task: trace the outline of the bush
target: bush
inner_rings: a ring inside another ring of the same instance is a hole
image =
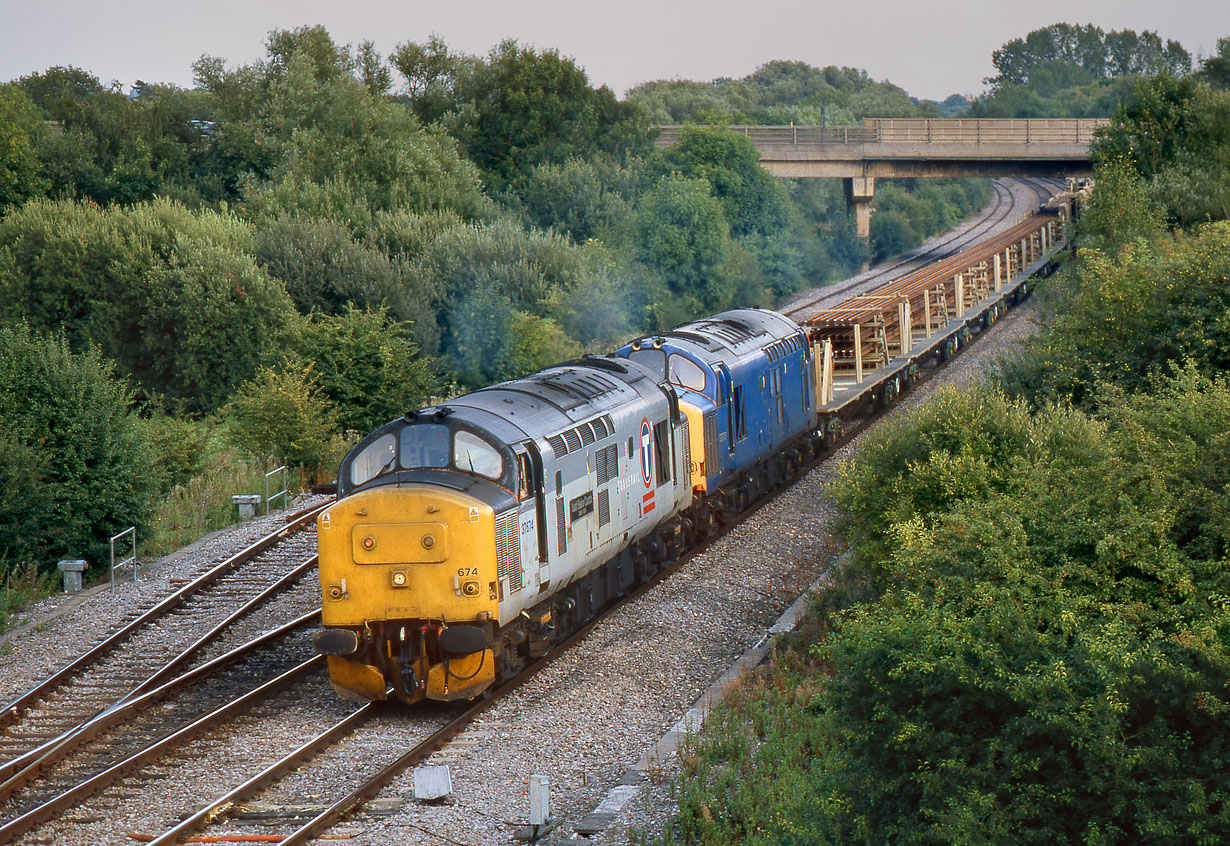
[[[341,430],[365,433],[409,410],[419,408],[441,390],[435,370],[435,361],[423,356],[409,336],[409,327],[392,320],[385,311],[370,312],[352,308],[339,315],[312,314],[301,323],[292,342],[294,353],[304,369],[309,367],[322,396],[328,399]]]
[[[224,410],[229,420],[229,440],[263,463],[267,459],[314,473],[331,460],[335,453],[336,416],[332,404],[320,389],[311,366],[303,367],[288,359],[279,369],[263,367],[253,379],[241,386]]]
[[[6,500],[0,531],[0,559],[8,568],[33,561],[42,572],[53,572],[58,558],[84,558],[96,564],[108,556],[107,538],[135,524],[142,532],[157,479],[136,418],[129,410],[130,394],[95,348],[74,355],[63,337],[44,338],[24,326],[0,329],[0,419],[5,436],[0,442],[0,475]]]

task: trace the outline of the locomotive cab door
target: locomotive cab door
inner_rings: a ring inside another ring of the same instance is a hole
[[[545,589],[550,579],[548,564],[547,529],[544,473],[541,453],[532,441],[527,441],[517,450],[518,470],[518,485],[520,538],[523,562],[526,570],[538,574],[530,580],[541,590]]]

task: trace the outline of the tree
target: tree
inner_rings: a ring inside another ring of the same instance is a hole
[[[450,123],[454,133],[494,187],[504,187],[524,177],[536,165],[546,162],[561,164],[573,157],[587,158],[597,153],[607,153],[620,160],[633,153],[648,151],[649,138],[645,121],[636,105],[618,101],[608,87],[591,88],[584,70],[555,50],[538,51],[509,40],[492,49],[485,62],[476,64],[453,84],[458,106]]]
[[[35,200],[0,221],[0,289],[9,304],[7,322],[27,321],[39,331],[62,331],[73,349],[83,351],[95,344],[149,394],[163,395],[186,410],[196,412],[214,409],[269,356],[293,310],[286,292],[257,265],[251,255],[251,231],[235,217],[214,212],[192,212],[177,203],[164,200],[105,210],[89,202]]]
[[[29,198],[42,194],[48,186],[40,174],[37,154],[32,140],[35,135],[38,118],[33,105],[20,89],[10,85],[0,85],[0,214],[9,207],[20,204]]]
[[[1230,90],[1230,37],[1218,39],[1217,46],[1217,53],[1205,59],[1196,75],[1199,78],[1207,82],[1215,88],[1222,90]]]
[[[6,509],[0,519],[0,562],[9,567],[33,560],[43,573],[54,573],[58,558],[81,557],[98,566],[106,559],[109,537],[135,524],[140,532],[149,514],[149,501],[157,482],[136,419],[129,409],[132,396],[95,347],[74,354],[63,336],[43,336],[20,324],[0,329],[0,475],[17,483],[4,489],[12,511]]]
[[[301,322],[292,336],[291,344],[294,357],[303,363],[302,370],[310,368],[322,396],[328,400],[335,411],[338,426],[343,431],[367,432],[407,411],[421,407],[441,391],[432,360],[422,355],[410,336],[410,327],[392,320],[386,312],[350,308],[338,315],[311,314]]]
[[[220,59],[205,56],[194,65],[198,85],[211,94],[219,125],[210,138],[211,161],[232,196],[243,195],[258,217],[269,220],[287,212],[321,213],[348,221],[359,231],[380,210],[406,208],[416,211],[453,210],[470,220],[485,213],[487,204],[479,189],[477,171],[458,155],[455,145],[441,130],[423,128],[412,112],[374,92],[382,80],[356,78],[355,60],[320,27],[271,33],[268,60],[228,71]],[[360,50],[359,73],[377,74],[375,53]]]
[[[225,409],[231,426],[229,437],[235,444],[263,462],[270,460],[314,472],[334,454],[333,435],[336,430],[335,409],[320,389],[311,366],[301,367],[285,360],[280,368],[265,367],[237,390]]]
[[[672,175],[662,178],[655,187],[642,197],[635,224],[637,258],[652,271],[659,274],[674,296],[683,298],[692,317],[728,307],[732,287],[721,271],[731,252],[729,225],[726,220],[721,200],[714,196],[707,180]]]

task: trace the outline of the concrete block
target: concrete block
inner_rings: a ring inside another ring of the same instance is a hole
[[[238,508],[241,519],[248,519],[255,516],[255,511],[261,500],[261,496],[258,493],[253,495],[235,495],[231,498],[233,502]]]
[[[64,575],[64,589],[66,593],[73,593],[80,592],[83,586],[82,575],[88,564],[85,560],[60,560],[57,565]]]
[[[530,825],[535,826],[544,825],[550,818],[549,783],[549,778],[544,775],[531,775],[529,781],[530,817]]]
[[[422,766],[415,769],[414,776],[414,793],[416,801],[434,801],[450,796],[452,790],[450,768],[445,766]]]

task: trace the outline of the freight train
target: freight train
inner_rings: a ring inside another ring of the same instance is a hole
[[[347,700],[453,700],[479,697],[544,653],[611,602],[648,580],[677,556],[734,521],[762,495],[786,484],[873,407],[889,403],[930,365],[950,356],[1026,290],[1027,282],[1063,243],[1070,204],[1061,204],[1032,217],[995,240],[799,323],[773,311],[740,308],[639,339],[608,355],[587,356],[404,415],[366,436],[340,464],[336,501],[317,518],[323,622],[314,647],[327,657],[332,685]]]

